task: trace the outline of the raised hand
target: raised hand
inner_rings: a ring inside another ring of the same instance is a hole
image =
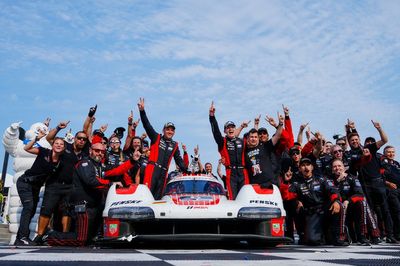
[[[133,123],[133,112],[131,109],[130,114],[128,117],[128,125],[132,125]]]
[[[352,122],[350,119],[347,119],[347,127],[351,129],[354,129],[355,128],[355,124],[353,120]]]
[[[278,112],[277,115],[279,120],[279,124],[282,124],[283,125],[285,118],[285,117]]]
[[[180,145],[182,146],[182,150],[185,152],[187,152],[187,148],[185,144],[183,143]]]
[[[209,111],[209,115],[212,116],[216,115],[215,114],[215,110],[214,103],[212,100],[211,105]]]
[[[108,126],[108,124],[105,124],[100,127],[100,131],[103,133],[107,130]]]
[[[197,155],[198,155],[199,150],[199,146],[197,144],[196,147],[194,149],[194,154]]]
[[[381,129],[381,126],[379,122],[371,120],[372,123],[377,130]]]
[[[136,128],[140,122],[140,117],[139,119],[133,122],[132,127]],[[146,134],[146,136],[147,136],[147,135]]]
[[[97,103],[94,107],[90,107],[88,114],[89,117],[93,117],[96,112],[97,108]]]
[[[140,98],[138,104],[137,103],[139,111],[143,111],[145,108],[145,103],[144,98]]]
[[[275,118],[269,117],[267,114],[265,119],[271,126],[276,127],[278,126],[275,120],[273,119]]]
[[[308,122],[304,124],[301,124],[300,127],[300,131],[304,131],[304,129],[308,126],[309,122]]]
[[[261,113],[259,116],[254,119],[254,126],[257,127],[255,126],[259,125],[260,120],[261,116]]]
[[[241,125],[242,129],[243,128],[249,127],[248,126],[251,121],[252,120],[247,120],[249,121],[243,121]]]
[[[285,106],[282,104],[283,111],[285,116],[289,116],[289,108],[286,106]]]
[[[71,121],[63,121],[58,124],[58,128],[63,129],[67,127],[70,122]]]

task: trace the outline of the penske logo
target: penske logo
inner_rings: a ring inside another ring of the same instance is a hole
[[[275,202],[266,200],[250,200],[250,204],[263,204],[268,205],[277,206],[279,205]]]
[[[120,201],[114,202],[110,205],[113,206],[115,206],[129,204],[137,204],[143,201],[139,200],[127,200],[125,201]]]

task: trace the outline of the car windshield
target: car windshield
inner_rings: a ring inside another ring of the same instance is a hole
[[[223,189],[222,185],[216,182],[203,180],[183,180],[179,181],[170,182],[167,186],[165,191],[165,195],[176,194],[211,194],[224,195],[225,193],[224,189]]]

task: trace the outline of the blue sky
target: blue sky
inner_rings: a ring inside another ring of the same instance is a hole
[[[32,123],[52,117],[52,127],[62,120],[70,120],[73,131],[80,129],[89,107],[98,103],[97,124],[109,123],[108,135],[118,126],[125,126],[131,109],[138,118],[137,104],[139,97],[145,97],[148,116],[156,129],[161,130],[165,121],[173,121],[177,128],[175,139],[188,145],[190,150],[199,143],[202,160],[216,163],[218,156],[208,120],[208,109],[213,99],[216,106],[216,115],[221,127],[226,120],[232,120],[239,124],[260,114],[275,115],[282,103],[290,107],[295,135],[301,123],[309,122],[313,131],[319,130],[330,140],[334,133],[343,133],[343,126],[348,118],[354,119],[362,137],[379,136],[369,120],[380,121],[392,144],[399,147],[400,128],[398,120],[400,116],[399,93],[400,75],[400,1],[265,1],[0,1],[0,90],[3,95],[3,102],[0,106],[1,130],[5,130],[12,122],[23,121],[23,127],[28,128]],[[4,150],[1,146],[0,159],[2,163]],[[144,132],[140,125],[138,133]]]

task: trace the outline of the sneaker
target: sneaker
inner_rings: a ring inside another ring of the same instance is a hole
[[[371,244],[376,245],[380,244],[382,242],[380,238],[378,237],[373,237],[371,243]]]
[[[368,239],[364,238],[366,237],[361,237],[358,242],[358,245],[365,246],[369,246],[371,245]]]
[[[349,246],[349,242],[342,240],[337,240],[333,242],[333,245],[336,246]]]
[[[386,239],[386,243],[396,244],[400,243],[392,236],[387,236]]]
[[[36,246],[36,243],[31,240],[27,237],[23,237],[19,239],[17,239],[15,240],[14,245],[17,246]]]
[[[37,243],[35,244],[39,246],[40,246],[44,244],[43,237],[43,235],[38,235],[34,238],[33,242]]]

